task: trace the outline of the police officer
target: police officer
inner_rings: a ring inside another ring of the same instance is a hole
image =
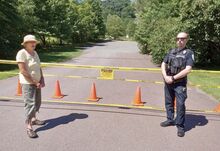
[[[163,61],[161,66],[163,78],[164,78],[165,85],[164,89],[165,93],[165,104],[167,116],[167,120],[159,124],[163,127],[172,126],[176,125],[177,129],[177,136],[182,137],[185,135],[184,125],[185,121],[185,101],[187,97],[187,76],[191,71],[193,65],[194,59],[194,55],[192,51],[186,47],[186,44],[189,38],[189,35],[185,32],[181,32],[177,35],[176,39],[176,43],[178,47],[174,49],[171,49],[165,57]],[[176,98],[176,117],[174,120],[174,102]]]

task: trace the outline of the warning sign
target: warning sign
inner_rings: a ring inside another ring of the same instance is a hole
[[[114,79],[114,70],[110,68],[104,68],[100,70],[100,79]]]

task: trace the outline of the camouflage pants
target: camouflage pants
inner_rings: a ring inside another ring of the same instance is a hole
[[[26,123],[31,121],[32,118],[35,117],[36,112],[40,112],[39,111],[41,104],[41,89],[36,89],[38,88],[34,85],[30,84],[22,84],[22,93],[24,100],[25,106],[24,111],[25,109],[25,115],[26,119],[25,121]]]

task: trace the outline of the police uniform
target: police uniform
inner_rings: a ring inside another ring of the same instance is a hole
[[[165,104],[167,115],[167,120],[174,123],[177,127],[179,129],[180,129],[184,130],[185,116],[185,101],[187,97],[187,76],[180,79],[176,80],[171,84],[169,84],[165,83],[164,91],[165,93]],[[166,74],[169,76],[173,76],[179,73],[180,72],[188,66],[193,66],[194,60],[194,55],[192,51],[190,49],[186,48],[182,49],[176,48],[175,49],[171,49],[167,55],[165,57],[163,61],[166,65]],[[177,115],[174,121],[174,101],[176,97],[176,109]]]

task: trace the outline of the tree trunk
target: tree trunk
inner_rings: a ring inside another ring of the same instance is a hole
[[[46,45],[46,39],[45,35],[39,35],[40,38],[42,42],[44,48]]]
[[[63,45],[63,42],[61,38],[60,39],[60,45]]]

